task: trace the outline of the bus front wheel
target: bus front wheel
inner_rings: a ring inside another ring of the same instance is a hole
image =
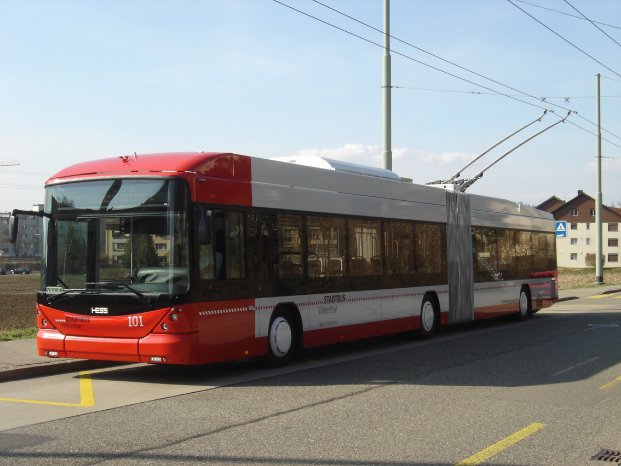
[[[289,363],[293,358],[297,344],[297,334],[295,328],[295,324],[290,312],[286,309],[278,309],[273,313],[269,326],[267,364],[270,367],[282,367]]]

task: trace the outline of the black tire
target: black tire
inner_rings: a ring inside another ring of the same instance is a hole
[[[425,295],[421,305],[421,325],[416,334],[417,338],[427,339],[432,337],[436,332],[439,322],[439,313],[436,301],[432,295]]]
[[[294,358],[299,344],[298,332],[293,318],[290,311],[284,308],[274,310],[269,324],[268,339],[268,350],[266,358],[266,364],[272,368],[285,366]]]
[[[522,321],[526,320],[532,316],[532,306],[530,292],[529,288],[527,286],[523,286],[520,291],[518,303],[518,309],[517,320]]]

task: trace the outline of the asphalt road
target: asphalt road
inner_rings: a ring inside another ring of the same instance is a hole
[[[255,362],[192,368],[179,368],[136,365],[11,382],[0,384],[0,464],[155,464],[159,463],[332,465],[452,465],[456,464],[567,465],[595,465],[603,463],[591,458],[604,449],[621,452],[621,292],[596,299],[588,298],[560,303],[524,323],[494,320],[447,329],[430,341],[414,341],[398,336],[315,350],[288,368],[268,371]]]

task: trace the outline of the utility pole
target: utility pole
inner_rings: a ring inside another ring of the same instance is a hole
[[[602,165],[601,142],[601,111],[600,100],[601,96],[600,91],[600,74],[596,74],[596,91],[597,95],[596,104],[597,121],[596,151],[597,190],[595,214],[596,230],[596,284],[601,285],[604,283],[603,278],[603,257],[602,244],[603,240],[602,227]]]
[[[391,67],[390,44],[390,11],[389,0],[384,0],[384,35],[383,78],[382,88],[383,100],[383,142],[382,167],[388,170],[392,170],[391,129]]]

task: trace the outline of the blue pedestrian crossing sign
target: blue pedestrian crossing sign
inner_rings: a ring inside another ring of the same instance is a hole
[[[555,233],[557,238],[563,238],[567,237],[567,222],[565,221],[556,221],[555,224]]]

